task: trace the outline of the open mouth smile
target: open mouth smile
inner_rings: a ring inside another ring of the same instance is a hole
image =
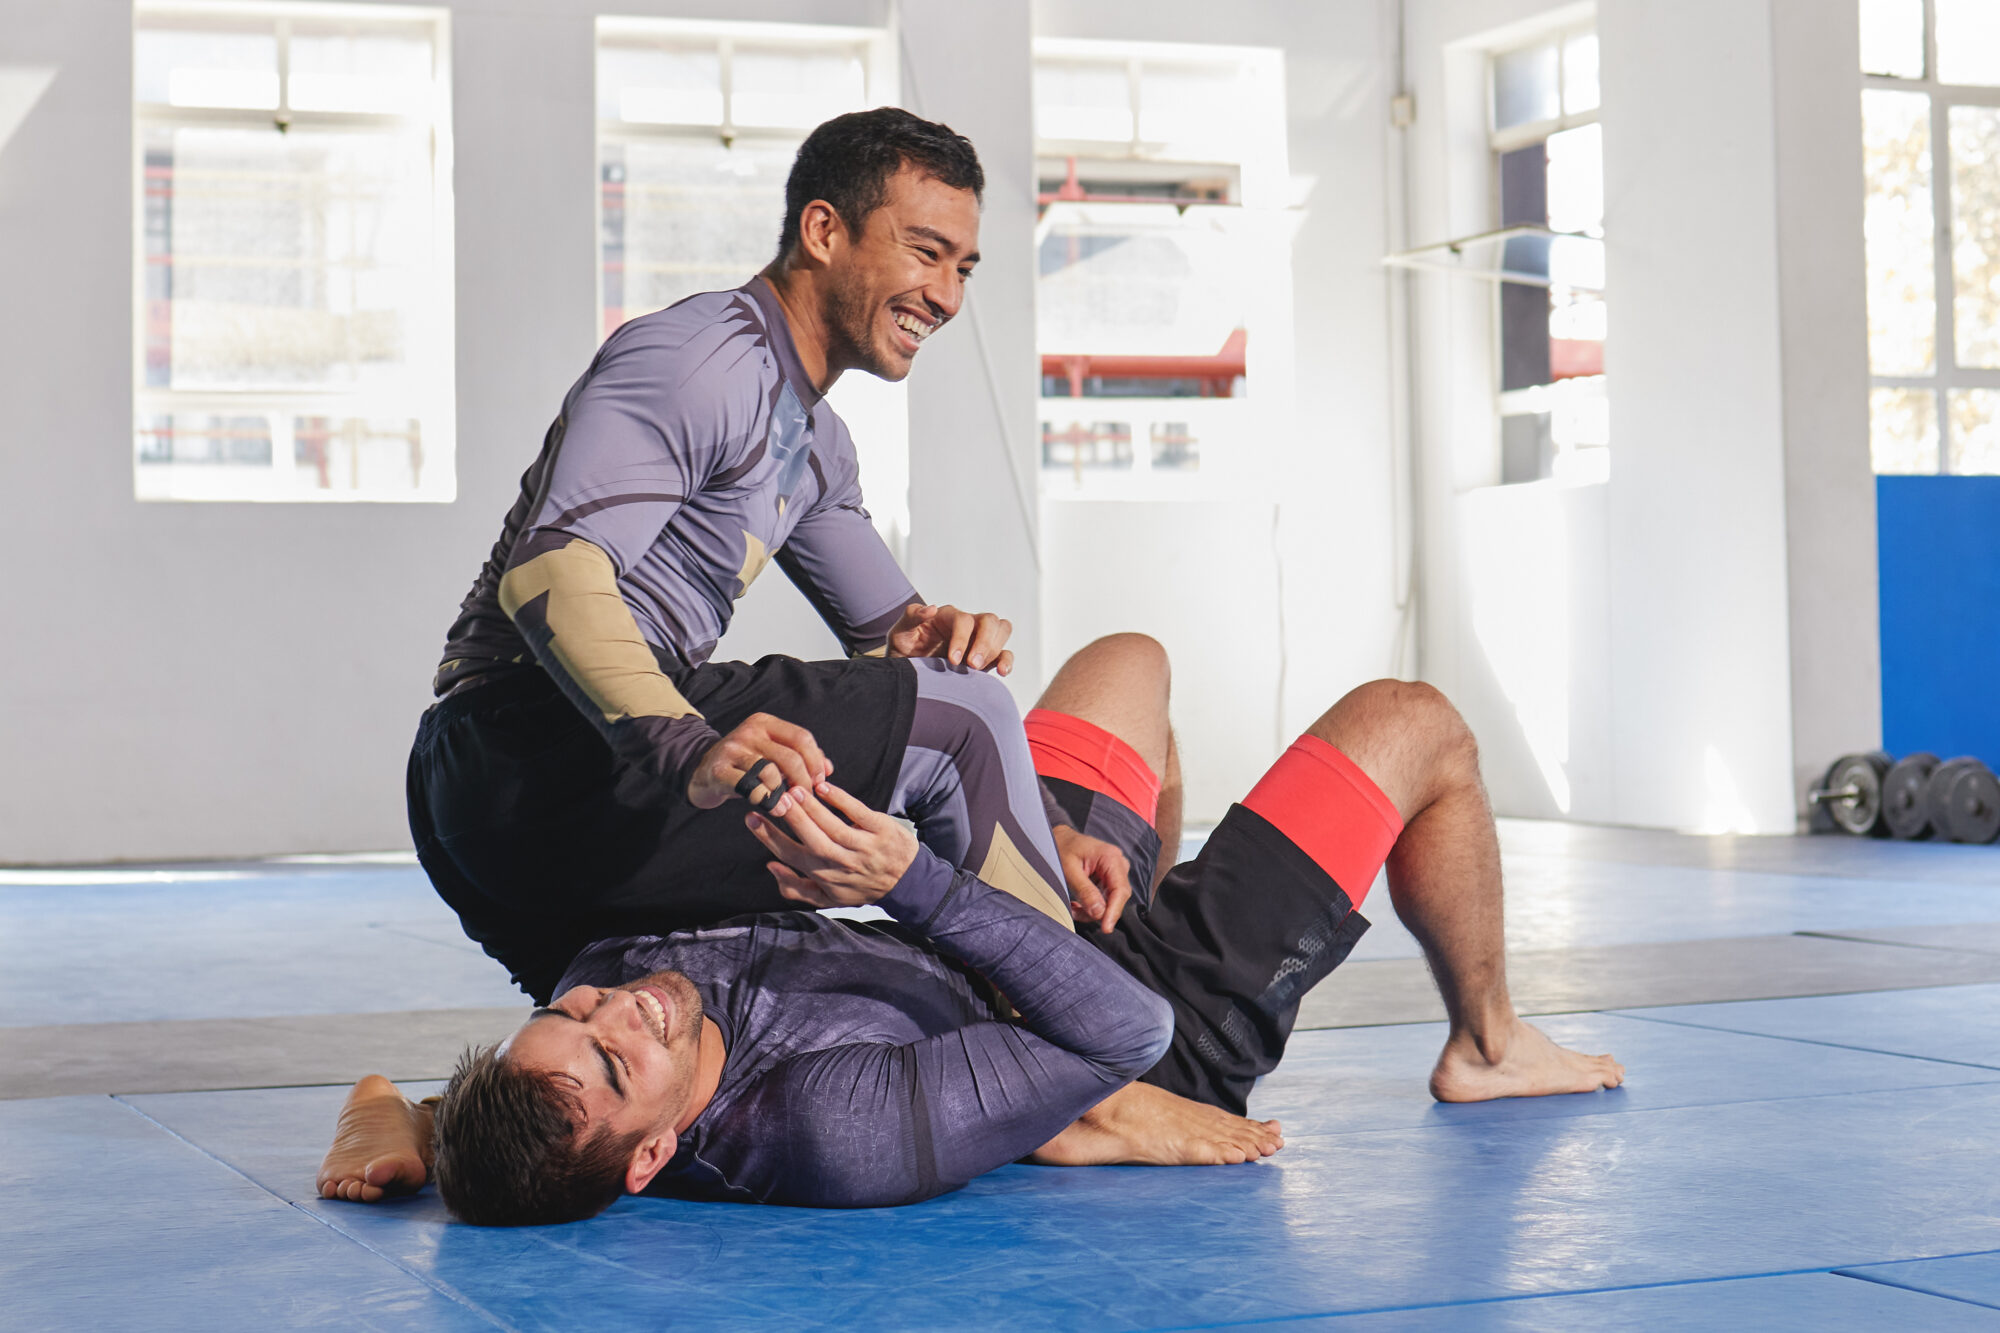
[[[647,986],[636,989],[633,993],[637,999],[648,1026],[657,1041],[663,1046],[667,1045],[667,1031],[669,1008],[665,998],[653,987]]]
[[[910,344],[909,350],[913,351],[940,326],[942,322],[930,322],[912,313],[896,309],[892,314],[895,326],[901,331]]]

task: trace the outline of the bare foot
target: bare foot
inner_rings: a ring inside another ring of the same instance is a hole
[[[1253,1121],[1146,1084],[1134,1083],[1111,1095],[1030,1157],[1039,1164],[1072,1166],[1107,1164],[1177,1165],[1234,1164],[1271,1156],[1284,1146],[1279,1121]]]
[[[430,1108],[410,1103],[388,1079],[372,1074],[356,1084],[340,1111],[333,1143],[322,1162],[317,1181],[320,1197],[373,1203],[388,1194],[408,1193],[420,1187],[427,1178],[432,1118]]]
[[[1453,1033],[1431,1074],[1430,1089],[1435,1099],[1449,1103],[1584,1092],[1613,1088],[1623,1083],[1625,1070],[1611,1055],[1586,1055],[1557,1045],[1538,1029],[1515,1017],[1512,1028],[1502,1039],[1489,1039],[1483,1048],[1469,1034]]]

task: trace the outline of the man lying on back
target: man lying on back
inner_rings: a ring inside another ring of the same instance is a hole
[[[1469,731],[1436,690],[1387,680],[1358,688],[1332,706],[1213,831],[1198,858],[1169,872],[1152,896],[1159,777],[1168,755],[1165,655],[1142,636],[1119,635],[1090,646],[1063,668],[1026,724],[1037,770],[1078,830],[1125,850],[1136,904],[1107,932],[1077,933],[922,848],[904,827],[824,782],[780,819],[747,816],[782,895],[808,908],[879,904],[893,920],[861,923],[804,913],[764,913],[669,935],[598,941],[573,960],[553,999],[506,1042],[463,1061],[436,1109],[413,1107],[382,1079],[357,1086],[319,1179],[324,1195],[365,1200],[434,1176],[449,1208],[476,1224],[550,1223],[589,1216],[625,1193],[819,1206],[875,1206],[922,1201],[1022,1156],[1053,1164],[1239,1162],[1278,1151],[1280,1126],[1243,1118],[1251,1086],[1278,1064],[1304,994],[1344,959],[1368,923],[1354,909],[1386,861],[1395,910],[1424,948],[1452,1026],[1430,1079],[1433,1096],[1460,1101],[1595,1090],[1623,1081],[1615,1060],[1563,1050],[1514,1015],[1503,974],[1498,849]]]

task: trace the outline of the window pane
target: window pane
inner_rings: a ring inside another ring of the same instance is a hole
[[[416,487],[424,464],[420,422],[412,419],[374,421],[351,417],[308,416],[292,421],[294,474],[292,482],[296,489],[325,491],[406,490]]]
[[[1248,310],[1247,241],[1191,211],[1184,217],[1173,205],[1129,204],[1051,205],[1039,251],[1037,298],[1038,345],[1042,353],[1131,357],[1210,358],[1219,356],[1235,331],[1245,326]]]
[[[2000,7],[1991,0],[1935,0],[1939,80],[1946,83],[1986,85],[2000,85]]]
[[[427,115],[433,93],[432,42],[426,33],[355,33],[294,31],[289,54],[289,105],[293,110]]]
[[[1125,64],[1042,61],[1034,66],[1035,132],[1042,139],[1130,142],[1134,136],[1130,86]]]
[[[1948,395],[1951,430],[1949,471],[1955,474],[2000,474],[2000,391],[1988,389],[1951,390]]]
[[[1872,469],[1879,474],[1929,474],[1937,472],[1939,457],[1935,395],[1927,389],[1877,388],[1870,391]]]
[[[1601,235],[1604,209],[1603,162],[1601,126],[1592,124],[1551,135],[1546,142],[1547,162],[1547,223],[1553,230]]]
[[[1499,55],[1493,61],[1493,123],[1496,130],[1515,125],[1557,118],[1560,114],[1557,46],[1551,43]]]
[[[1249,122],[1257,107],[1241,85],[1238,67],[1148,63],[1141,67],[1139,137],[1150,144],[1209,145],[1214,156],[1227,159],[1240,152],[1244,138],[1256,131]]]
[[[723,118],[720,59],[715,49],[677,49],[662,47],[599,46],[597,69],[599,118],[641,123],[721,126]]]
[[[1866,89],[1862,94],[1864,124],[1865,226],[1871,368],[1878,374],[1929,374],[1934,370],[1936,321],[1929,97],[1919,94]]]
[[[671,141],[605,142],[602,153],[604,302],[606,334],[631,317],[658,309],[694,293],[740,286],[769,262],[776,248],[784,213],[783,184],[797,146],[791,141],[724,147],[717,142]]]
[[[177,389],[332,388],[365,392],[408,388],[411,354],[431,286],[431,183],[427,135],[392,136],[206,129],[153,130],[146,134],[147,385]]]
[[[1564,49],[1563,62],[1563,100],[1565,113],[1573,114],[1598,108],[1600,102],[1598,38],[1595,33],[1585,33],[1569,37]]]
[[[1924,74],[1923,0],[1860,0],[1860,47],[1862,72],[1866,73],[1921,80]]]
[[[2000,108],[1963,105],[1949,107],[1949,129],[1952,172],[1952,263],[1954,290],[1955,355],[1959,366],[2000,367]]]
[[[833,116],[862,108],[865,97],[865,72],[858,51],[762,51],[738,47],[732,58],[731,121],[738,126],[810,130]]]
[[[164,103],[176,106],[275,110],[278,105],[277,41],[272,32],[140,28],[134,36],[135,96],[140,103]]]

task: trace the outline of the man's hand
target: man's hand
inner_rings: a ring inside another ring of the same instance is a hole
[[[1000,676],[1010,675],[1014,654],[1003,648],[1011,634],[1011,622],[991,613],[971,613],[948,605],[936,606],[913,604],[907,606],[887,639],[887,655],[893,657],[943,657],[953,665],[965,664],[976,670],[992,669]]]
[[[1067,826],[1057,825],[1054,834],[1064,874],[1070,888],[1072,913],[1079,922],[1096,921],[1101,932],[1110,934],[1132,894],[1129,861],[1123,851],[1111,843],[1090,837]]]
[[[914,833],[890,816],[873,810],[832,784],[823,782],[810,791],[796,793],[788,815],[768,819],[754,813],[745,818],[749,829],[777,859],[767,864],[783,896],[815,908],[860,906],[877,902],[894,888],[915,858],[918,845]]]
[[[753,714],[709,749],[698,763],[688,789],[689,800],[699,809],[713,809],[740,793],[754,805],[782,790],[770,813],[780,818],[794,808],[799,796],[830,776],[833,767],[807,730],[763,713]],[[738,786],[754,767],[760,776],[756,786],[739,793]]]

